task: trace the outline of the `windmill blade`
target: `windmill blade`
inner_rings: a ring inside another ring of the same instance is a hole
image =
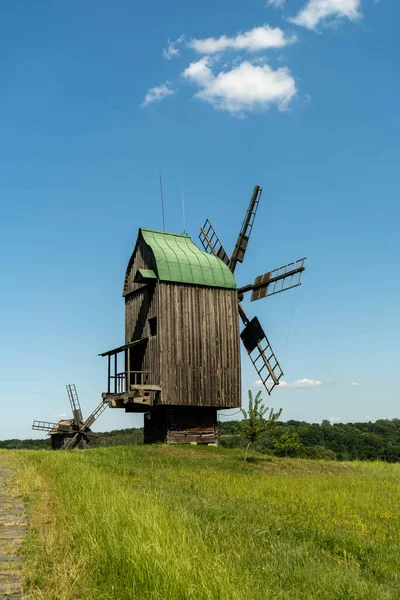
[[[65,450],[67,450],[71,449],[77,440],[79,436],[79,432],[78,432],[72,437],[67,439],[62,448]]]
[[[107,408],[108,404],[101,402],[97,407],[86,420],[83,425],[81,429],[83,430],[87,427],[91,427],[91,426],[97,419],[103,411]]]
[[[203,227],[201,228],[199,238],[204,248],[207,253],[212,254],[217,257],[221,260],[228,265],[230,261],[229,257],[226,252],[210,221],[207,219]]]
[[[302,274],[305,269],[304,264],[306,257],[288,264],[256,278],[253,285],[253,289],[251,297],[251,301],[255,301],[260,299],[301,285]]]
[[[82,413],[78,396],[76,390],[75,384],[68,384],[66,387],[73,414],[75,425],[80,426],[81,421],[83,420]]]
[[[242,264],[245,254],[257,211],[262,192],[262,188],[259,186],[255,186],[253,192],[248,209],[239,234],[232,256],[229,263],[229,266],[232,272],[234,272],[238,261]]]
[[[114,438],[95,432],[94,432],[88,431],[90,432],[85,432],[85,436],[86,436],[90,439],[96,439],[103,440],[109,442],[115,442]]]
[[[240,336],[252,363],[261,381],[269,395],[270,395],[274,387],[279,384],[279,380],[284,375],[266,335],[259,321],[256,316],[249,322],[243,308],[239,303],[239,312],[245,327]]]
[[[99,433],[90,431],[86,431],[88,432],[85,432],[85,436],[92,439],[97,439],[101,437]]]
[[[34,420],[32,427],[32,430],[51,431],[56,428],[57,428],[57,424],[55,423]]]
[[[304,265],[306,257],[288,264],[255,278],[253,285],[244,286],[237,291],[241,295],[252,290],[251,301],[255,301],[301,285],[302,275],[305,269]]]

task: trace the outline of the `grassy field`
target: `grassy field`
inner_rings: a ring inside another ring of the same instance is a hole
[[[249,463],[243,463],[241,452],[219,448],[146,446],[92,449],[86,452],[13,451],[7,453],[17,464],[20,489],[28,505],[30,528],[25,544],[27,585],[32,598],[66,600],[78,599],[229,600],[243,599],[292,600],[400,599],[400,466],[377,463],[343,463],[269,458],[254,454]]]

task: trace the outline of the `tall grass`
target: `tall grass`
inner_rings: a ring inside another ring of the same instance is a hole
[[[21,488],[29,505],[30,531],[26,541],[26,575],[31,597],[62,600],[72,599],[237,600],[241,599],[294,600],[400,599],[400,465],[339,463],[255,457],[246,465],[240,453],[217,448],[149,447],[138,446],[101,449],[82,452],[15,451]]]

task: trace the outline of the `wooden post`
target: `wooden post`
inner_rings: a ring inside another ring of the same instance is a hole
[[[109,353],[108,355],[108,389],[108,394],[110,394],[110,387],[111,379],[110,381],[111,371],[111,358]]]
[[[128,392],[130,391],[130,348],[128,345],[127,353],[125,353],[125,361],[127,356],[126,375],[126,380],[125,391]]]
[[[114,393],[118,393],[117,387],[118,383],[117,372],[117,353],[115,353],[114,356]]]

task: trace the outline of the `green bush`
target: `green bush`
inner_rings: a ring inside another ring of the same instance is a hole
[[[336,460],[337,458],[336,453],[323,446],[317,445],[310,447],[305,447],[303,451],[305,457],[312,459],[329,460]]]

